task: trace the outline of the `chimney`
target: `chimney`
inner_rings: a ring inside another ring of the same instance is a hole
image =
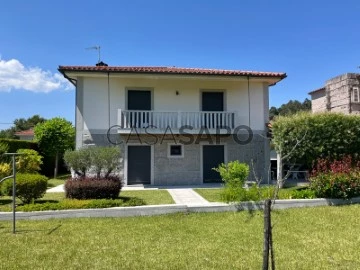
[[[102,61],[99,62],[95,65],[98,66],[108,66],[108,64],[107,64]]]

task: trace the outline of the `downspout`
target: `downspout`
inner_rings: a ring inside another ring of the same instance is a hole
[[[108,127],[110,130],[110,121],[111,123],[110,116],[111,118],[110,113],[110,80],[109,75],[110,77],[110,72],[107,72],[107,76],[108,74],[107,78],[108,82],[107,80],[108,88]]]
[[[251,77],[247,76],[247,83],[248,99],[248,124],[250,129],[251,127],[251,118],[250,114],[251,110],[250,108],[251,104],[250,99],[250,78]]]

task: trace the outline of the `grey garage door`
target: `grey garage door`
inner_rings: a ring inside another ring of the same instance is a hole
[[[221,178],[218,172],[217,172],[211,169],[219,166],[218,165],[224,162],[224,145],[204,145],[203,148],[203,180],[205,183],[214,182],[221,182]]]
[[[128,185],[135,184],[150,184],[151,174],[151,146],[128,146]]]

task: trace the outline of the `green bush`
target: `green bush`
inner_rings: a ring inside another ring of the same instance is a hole
[[[315,160],[322,158],[337,159],[345,155],[350,155],[354,157],[358,156],[360,145],[360,115],[349,115],[333,113],[319,113],[315,114],[307,113],[299,113],[295,115],[283,117],[284,116],[277,117],[271,122],[272,126],[272,142],[279,153],[281,150],[283,155],[290,155],[287,161],[299,163],[306,165],[309,169]]]
[[[69,169],[73,169],[78,176],[85,177],[87,173],[91,166],[91,159],[90,152],[89,148],[82,148],[74,151],[70,150],[65,151],[64,158],[64,160]]]
[[[243,187],[246,180],[249,174],[249,167],[246,163],[241,163],[237,160],[225,164],[223,163],[218,166],[218,168],[212,168],[220,174],[222,180],[225,184],[223,191],[221,195],[222,199],[227,202],[239,201],[247,194]]]
[[[337,198],[348,199],[354,197],[360,196],[360,171],[352,171],[349,173],[321,173],[317,175],[310,178],[310,187],[315,193],[317,197],[328,198]]]
[[[96,147],[89,147],[91,161],[91,165],[93,166],[96,173],[97,177],[100,177],[102,172],[104,172],[104,175],[106,179],[119,165],[119,161],[121,157],[120,147],[108,146],[110,147],[102,146],[98,146]]]
[[[43,197],[46,191],[47,187],[47,177],[39,174],[27,174],[29,173],[24,174],[18,173],[16,179],[16,197],[20,199],[24,203],[29,203],[34,200]],[[13,179],[9,179],[2,183],[2,191],[4,195],[10,196],[12,195]]]
[[[17,171],[21,173],[36,173],[40,171],[40,167],[42,164],[42,156],[39,155],[37,151],[30,149],[20,149],[16,152],[22,155],[17,156],[17,161],[16,163]]]
[[[5,177],[12,175],[12,166],[8,163],[0,163],[0,180]]]
[[[109,177],[112,172],[119,166],[119,160],[121,156],[120,148],[111,146],[112,147],[102,146],[96,146],[92,147],[83,148],[73,151],[66,151],[64,155],[64,159],[69,169],[73,169],[79,176],[85,177],[91,168],[99,179],[103,172],[105,178]]]

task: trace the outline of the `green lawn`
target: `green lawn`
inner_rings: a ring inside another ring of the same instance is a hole
[[[55,179],[53,178],[48,180],[48,188],[56,187],[57,186],[65,183],[65,181],[72,175],[68,174],[62,174],[64,175],[60,175]]]
[[[174,204],[174,202],[167,190],[140,190],[136,191],[121,191],[119,199],[115,200],[98,201],[94,200],[75,200],[65,199],[65,193],[46,193],[44,197],[36,201],[34,205],[22,205],[21,201],[17,200],[18,208],[17,206],[18,211],[30,211],[53,210],[69,209],[92,208],[103,208],[117,206],[151,205],[168,204]],[[5,197],[0,197],[0,211],[11,211],[11,197],[3,196]],[[62,205],[57,204],[58,202]]]
[[[48,182],[48,188],[52,188],[66,183],[64,182],[67,180],[57,179],[49,179]]]
[[[0,269],[143,269],[261,269],[263,239],[263,216],[261,212],[240,212],[236,213],[212,213],[182,214],[148,217],[110,218],[54,219],[42,221],[17,221],[19,234],[11,235],[11,221],[0,222],[0,240],[4,247],[0,249]],[[352,206],[291,209],[273,212],[274,229],[273,234],[275,254],[277,269],[360,269],[360,246],[359,205]]]

